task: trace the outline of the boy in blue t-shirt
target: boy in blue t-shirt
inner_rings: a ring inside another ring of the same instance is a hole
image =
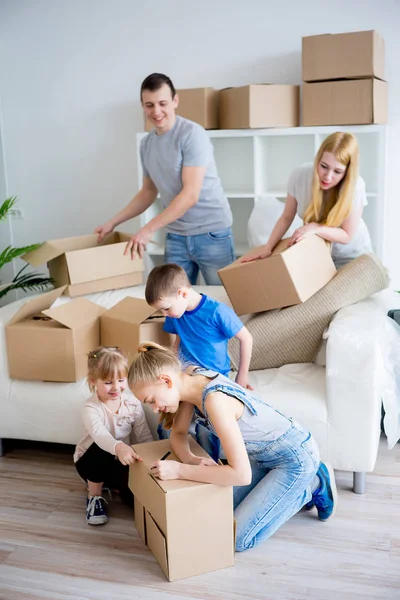
[[[248,382],[248,375],[253,341],[250,333],[231,308],[194,290],[184,270],[176,264],[166,264],[155,268],[149,274],[145,291],[146,302],[166,315],[164,330],[175,335],[174,348],[178,351],[183,364],[196,365],[227,375],[230,370],[230,362],[228,352],[228,341],[234,336],[240,341],[240,356],[239,367],[235,381],[246,389],[253,389]],[[197,441],[216,462],[219,458],[220,448],[219,439],[198,421],[195,432]],[[166,415],[162,414],[157,434],[162,439],[170,435],[161,425],[166,419]]]
[[[166,264],[154,268],[149,275],[146,286],[145,293],[146,301],[166,316],[164,330],[176,335],[174,346],[179,353],[181,361],[185,364],[201,366],[225,375],[230,372],[230,361],[228,353],[228,340],[235,336],[240,341],[240,358],[238,371],[235,381],[247,389],[253,389],[248,382],[248,372],[252,349],[252,336],[231,308],[224,304],[199,293],[193,289],[184,270],[176,264]]]

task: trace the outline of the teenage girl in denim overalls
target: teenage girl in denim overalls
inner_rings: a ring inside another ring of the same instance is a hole
[[[304,506],[309,509],[316,507],[320,519],[324,521],[333,516],[336,506],[336,487],[332,469],[319,461],[319,453],[311,434],[294,422],[225,376],[199,368],[183,373],[181,364],[172,350],[150,343],[144,343],[139,348],[128,373],[128,384],[140,402],[151,405],[155,413],[170,413],[172,422],[171,441],[172,448],[181,461],[156,461],[152,466],[152,473],[161,479],[184,479],[213,484],[234,486],[234,502],[236,525],[236,550],[241,551],[255,546],[273,534],[284,523]],[[194,411],[204,419],[209,429],[219,437],[228,464],[216,464],[213,460],[195,456],[190,450],[187,435]]]

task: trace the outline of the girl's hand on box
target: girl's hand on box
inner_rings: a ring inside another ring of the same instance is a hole
[[[309,223],[295,230],[287,246],[291,246],[306,238],[309,234],[317,234],[319,229],[321,228],[321,225],[317,223]]]
[[[168,480],[179,479],[179,472],[181,463],[171,460],[158,460],[151,465],[151,474],[156,477],[162,480]]]
[[[121,442],[116,445],[115,450],[117,456],[120,462],[124,465],[134,464],[135,460],[142,461],[142,458],[134,451],[132,447],[122,442]]]

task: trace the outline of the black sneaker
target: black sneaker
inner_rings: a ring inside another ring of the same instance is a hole
[[[94,525],[99,525],[107,523],[108,519],[106,508],[107,501],[101,496],[94,496],[87,498],[86,515],[86,520],[87,524]]]

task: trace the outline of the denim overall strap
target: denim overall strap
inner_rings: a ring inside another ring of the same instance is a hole
[[[209,393],[220,392],[233,397],[241,401],[249,410],[253,415],[257,415],[257,411],[251,400],[251,397],[248,396],[245,390],[238,385],[233,383],[230,384],[219,381],[214,382],[216,383],[206,386],[203,391],[202,404],[203,415],[207,415],[205,407],[205,401]]]

